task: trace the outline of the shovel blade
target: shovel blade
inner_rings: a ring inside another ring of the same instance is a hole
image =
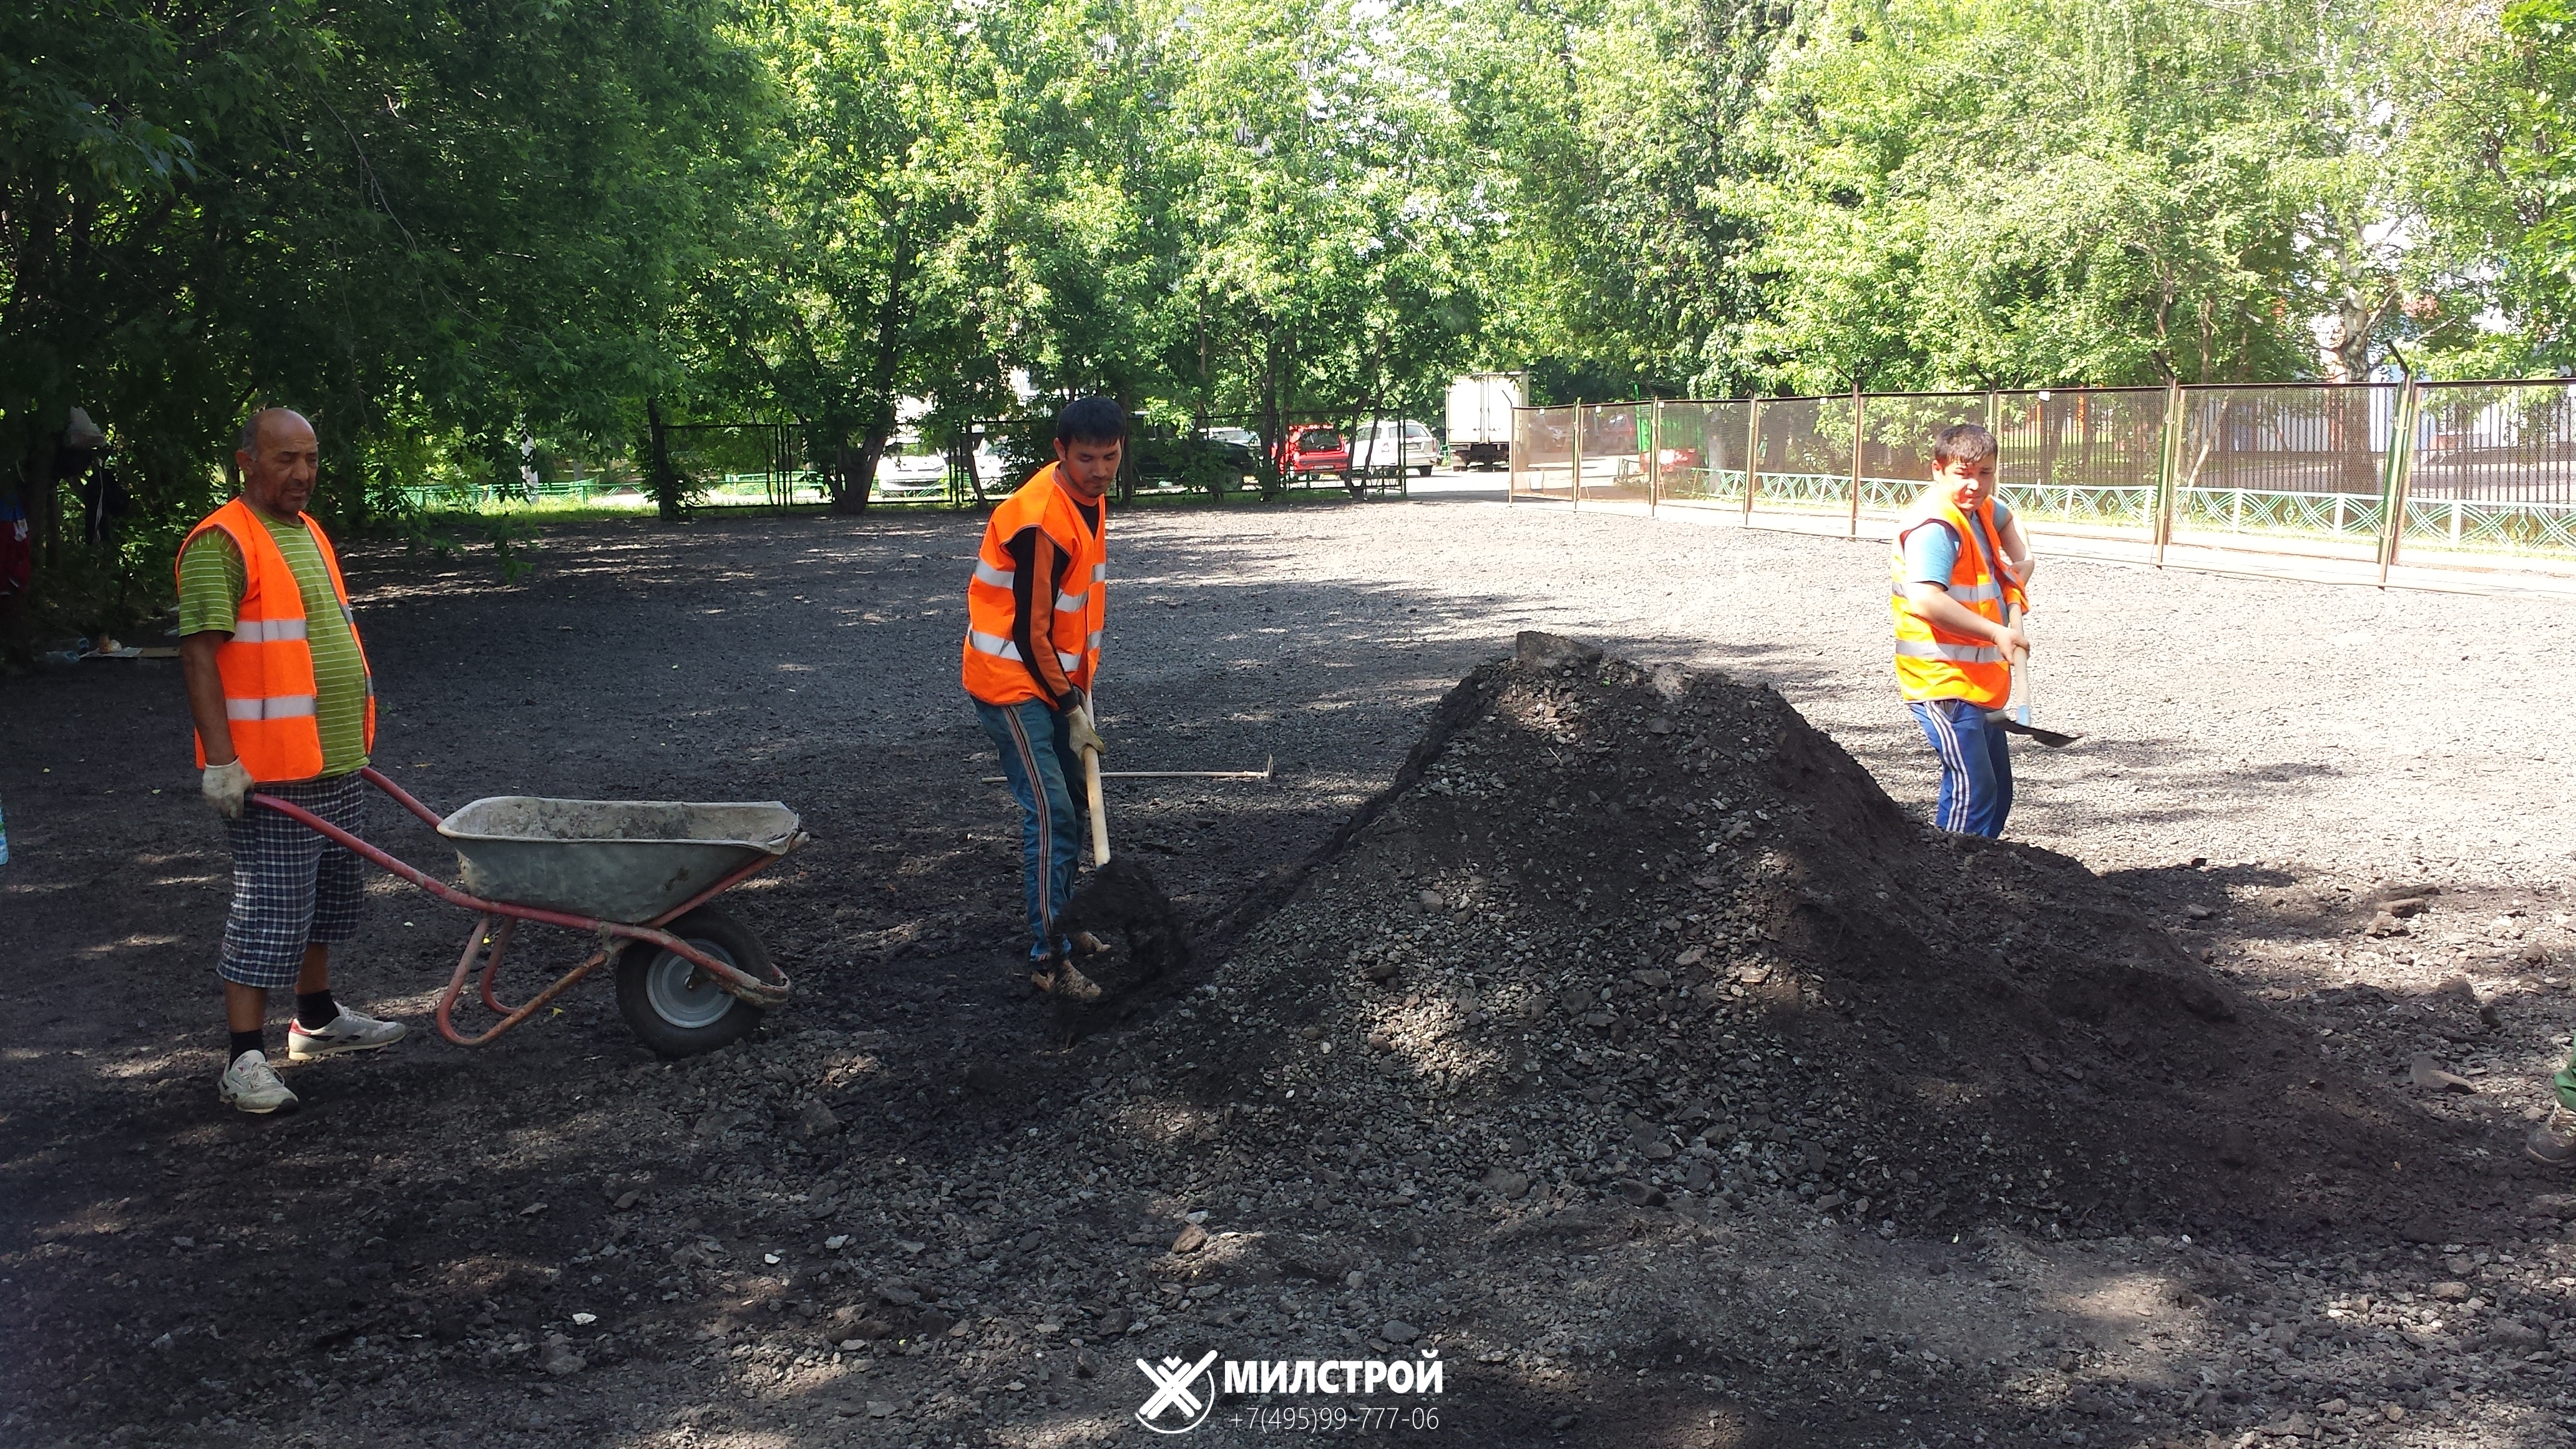
[[[1125,941],[1134,978],[1130,985],[1189,968],[1194,954],[1185,918],[1148,870],[1130,856],[1118,856],[1092,873],[1078,889],[1057,925],[1067,931],[1086,930],[1099,934],[1114,934]]]
[[[1990,723],[2010,733],[2030,738],[2042,746],[2054,749],[2064,748],[2075,743],[2083,737],[2078,735],[2059,732],[2032,726],[2008,716],[2000,719],[1990,718]]]

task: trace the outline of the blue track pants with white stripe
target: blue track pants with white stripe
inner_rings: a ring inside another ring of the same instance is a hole
[[[1031,961],[1039,961],[1066,944],[1056,925],[1073,893],[1087,817],[1076,803],[1075,790],[1084,777],[1079,755],[1071,746],[1067,720],[1039,700],[1001,706],[974,701],[981,724],[999,751],[1003,774],[1022,812],[1022,859]]]
[[[1935,823],[1942,830],[1993,838],[2001,835],[2014,796],[2006,731],[1988,722],[1986,708],[1960,698],[1910,702],[1909,708],[1942,764]]]

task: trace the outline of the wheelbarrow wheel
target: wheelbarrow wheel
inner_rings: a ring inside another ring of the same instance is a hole
[[[653,1051],[667,1057],[681,1057],[713,1050],[749,1034],[763,1018],[763,1009],[728,993],[701,968],[680,955],[649,941],[636,941],[624,949],[617,963],[617,996],[620,1010],[637,1036]],[[750,929],[721,910],[702,906],[665,928],[694,948],[760,979],[774,979],[775,971],[762,943]]]

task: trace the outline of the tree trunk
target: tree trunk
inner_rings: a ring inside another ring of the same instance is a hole
[[[973,495],[979,507],[988,507],[991,503],[985,492],[976,458],[976,438],[970,426],[966,433],[963,443],[964,470]]]
[[[1369,436],[1370,452],[1368,462],[1372,469],[1380,463],[1381,437],[1384,408],[1384,362],[1385,330],[1382,325],[1372,343],[1370,418]],[[1354,479],[1352,490],[1354,496],[1365,497],[1368,473],[1362,469],[1355,442],[1350,453]],[[1401,438],[1399,429],[1398,475],[1401,476]]]
[[[849,458],[847,489],[834,506],[835,513],[862,515],[871,500],[874,478],[892,427],[885,423],[871,423],[863,434],[859,447],[846,450]]]
[[[860,496],[863,486],[860,481],[860,449],[850,445],[845,435],[835,435],[828,474],[830,478],[831,508],[836,513],[851,513],[863,511],[864,501]]]
[[[1264,414],[1263,491],[1265,498],[1276,503],[1285,495],[1287,483],[1284,453],[1285,424],[1281,409],[1280,364],[1276,324],[1274,320],[1265,327],[1262,393]]]
[[[2328,393],[2330,443],[2336,455],[2335,490],[2349,494],[2374,494],[2380,486],[2370,447],[2369,393],[2360,387]],[[2369,342],[2377,316],[2347,292],[2317,326],[2320,369],[2327,382],[2359,383],[2367,380]]]
[[[871,498],[877,467],[896,423],[895,379],[901,352],[909,255],[909,231],[898,219],[884,295],[878,309],[874,347],[865,392],[872,414],[863,434],[848,492],[834,505],[837,513],[862,514]]]
[[[1132,428],[1126,445],[1122,450],[1120,465],[1115,484],[1118,502],[1121,508],[1132,504],[1135,483],[1139,475],[1136,442]],[[1123,417],[1130,415],[1132,411],[1126,397],[1118,396],[1117,401]]]
[[[681,482],[670,461],[667,442],[667,430],[657,398],[647,398],[651,483],[657,502],[659,519],[666,522],[677,521],[682,517],[682,491]]]
[[[2319,320],[2316,328],[2320,369],[2324,380],[2331,382],[2358,382],[2367,379],[2370,335],[2377,317],[2356,298],[2348,295],[2338,298],[2331,311]]]

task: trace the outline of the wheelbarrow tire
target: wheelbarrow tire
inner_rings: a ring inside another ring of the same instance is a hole
[[[617,999],[622,1014],[643,1044],[664,1057],[683,1057],[711,1051],[750,1034],[762,1020],[764,1009],[725,992],[689,960],[652,942],[634,941],[621,952],[617,965]],[[758,936],[734,917],[712,907],[700,907],[665,927],[673,936],[758,978],[775,980],[776,972]]]

